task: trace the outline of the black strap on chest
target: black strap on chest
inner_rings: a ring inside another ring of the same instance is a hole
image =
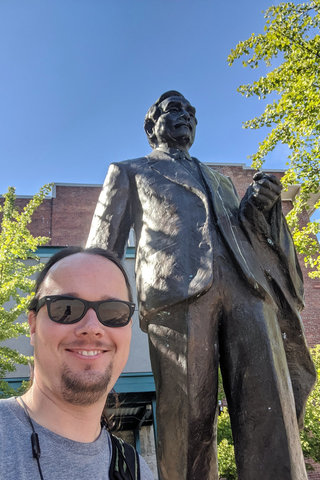
[[[112,455],[110,467],[109,472],[109,476],[110,480],[140,480],[140,469],[139,456],[133,446],[125,442],[121,439],[115,436],[110,433],[111,440],[112,444]]]

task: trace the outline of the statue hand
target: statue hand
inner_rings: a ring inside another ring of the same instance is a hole
[[[279,198],[282,190],[282,186],[278,178],[274,175],[268,174],[261,172],[257,172],[253,177],[253,181],[250,187],[251,191],[250,198],[257,208],[265,213],[269,212]]]

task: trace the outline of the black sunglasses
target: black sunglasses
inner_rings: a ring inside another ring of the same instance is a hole
[[[110,327],[122,327],[128,324],[134,312],[135,307],[135,303],[118,300],[105,300],[92,302],[80,298],[68,296],[56,295],[52,296],[46,296],[40,299],[35,308],[36,313],[46,304],[49,318],[56,323],[65,324],[72,324],[81,320],[89,309],[93,308],[99,321],[105,326]]]

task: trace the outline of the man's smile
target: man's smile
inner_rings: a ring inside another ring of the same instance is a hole
[[[94,360],[98,358],[100,358],[105,355],[103,354],[109,353],[113,350],[112,349],[111,347],[100,348],[94,347],[66,347],[65,351],[72,354],[79,359]]]
[[[107,351],[95,350],[71,350],[72,352],[77,353],[83,356],[95,356],[102,353],[104,353]]]

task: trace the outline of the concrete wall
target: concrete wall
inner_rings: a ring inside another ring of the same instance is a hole
[[[138,313],[136,309],[133,319],[132,340],[129,358],[126,366],[123,372],[147,372],[151,371],[151,366],[149,358],[149,354],[148,339],[147,334],[141,331],[139,325]],[[134,301],[137,305],[135,284],[134,263],[134,258],[130,259],[126,259],[124,263],[127,272],[129,277],[130,283],[133,288]]]
[[[158,478],[157,465],[155,444],[153,426],[145,426],[140,428],[139,434],[140,438],[140,445],[141,449],[140,454],[144,459],[154,475],[154,479],[157,480]],[[115,435],[121,438],[128,443],[135,446],[134,433],[131,431],[121,431],[119,432],[115,432]]]

